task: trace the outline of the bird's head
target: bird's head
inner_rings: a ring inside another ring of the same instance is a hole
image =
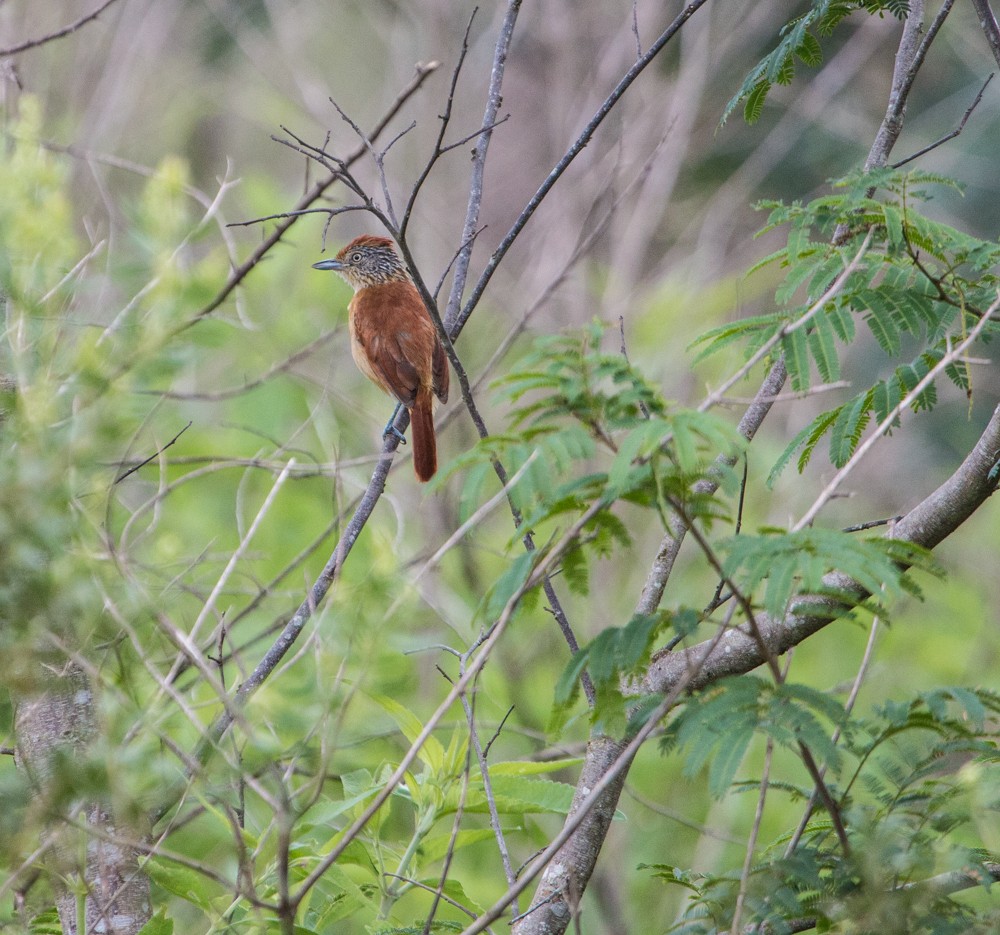
[[[341,250],[335,257],[313,264],[314,269],[336,271],[355,291],[392,281],[406,281],[408,277],[406,270],[395,250],[392,241],[386,238],[368,235],[363,235],[356,238]]]

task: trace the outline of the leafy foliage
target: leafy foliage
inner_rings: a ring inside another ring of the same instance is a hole
[[[757,676],[745,676],[723,680],[710,690],[694,696],[672,723],[662,743],[664,749],[686,747],[685,772],[692,777],[709,763],[709,788],[713,795],[721,796],[728,790],[754,736],[758,732],[768,735],[779,745],[796,753],[803,743],[835,768],[840,764],[840,752],[830,740],[830,732],[824,721],[839,725],[844,721],[844,711],[836,700],[807,686],[788,683],[776,684]]]
[[[581,674],[584,670],[589,674],[596,696],[592,718],[601,731],[609,735],[620,735],[641,723],[642,706],[636,704],[636,698],[623,692],[622,680],[639,673],[648,661],[655,642],[670,622],[670,614],[661,613],[653,615],[637,615],[623,628],[606,627],[594,640],[577,652],[563,672],[555,688],[555,707],[551,730],[558,731],[565,720],[570,706],[578,694]]]
[[[778,262],[785,274],[774,296],[781,311],[746,319],[710,331],[698,339],[702,355],[714,353],[738,340],[744,341],[748,356],[769,341],[783,354],[793,389],[804,392],[813,384],[813,367],[822,382],[838,380],[842,373],[839,346],[854,342],[859,319],[865,325],[888,360],[895,361],[890,372],[830,411],[820,414],[793,438],[772,469],[772,481],[798,451],[798,470],[804,469],[819,442],[828,435],[831,462],[840,468],[851,457],[870,422],[898,424],[897,407],[942,360],[955,339],[965,334],[996,300],[1000,243],[978,239],[920,214],[913,205],[929,197],[927,186],[955,184],[928,173],[885,170],[850,176],[835,183],[835,191],[805,204],[763,203],[770,212],[764,231],[788,227],[787,245],[760,262],[755,269]],[[946,378],[964,392],[972,391],[968,366],[959,359],[943,369]],[[931,409],[938,399],[935,384],[931,381],[909,403],[914,411]],[[828,294],[832,283],[853,263],[853,269],[834,294]],[[999,327],[991,321],[981,334],[987,342]],[[914,342],[921,346],[917,354],[898,360]]]
[[[571,590],[587,594],[591,563],[628,547],[632,539],[625,524],[614,512],[616,501],[650,509],[666,529],[671,508],[682,505],[688,515],[710,522],[726,515],[718,500],[695,489],[697,481],[709,479],[731,495],[739,485],[731,466],[743,444],[728,423],[714,415],[671,408],[622,354],[609,354],[599,350],[606,326],[595,322],[581,335],[561,335],[540,338],[535,347],[497,386],[512,405],[510,430],[481,441],[475,449],[451,463],[449,471],[468,470],[472,487],[477,490],[492,459],[501,458],[509,473],[520,478],[509,492],[522,517],[510,548],[529,530],[553,538],[597,504],[563,554],[561,569]],[[475,501],[467,487],[465,501]]]
[[[827,574],[837,570],[880,601],[907,591],[919,596],[919,588],[903,570],[915,564],[931,570],[934,566],[927,552],[906,542],[879,537],[861,537],[834,530],[812,528],[793,532],[772,531],[759,535],[740,534],[718,542],[717,547],[725,556],[724,571],[742,592],[751,596],[763,589],[762,607],[771,615],[780,616],[789,611],[795,596],[825,595],[853,604],[852,595],[837,589]],[[885,603],[880,603],[880,612],[886,613]]]
[[[759,679],[745,677],[720,684],[692,700],[670,729],[665,744],[688,744],[698,764],[710,763],[709,783],[718,793],[728,787],[756,729],[790,750],[805,742],[842,782],[831,786],[850,835],[851,853],[840,851],[827,817],[813,816],[797,846],[790,850],[791,831],[777,835],[755,864],[745,893],[743,921],[781,931],[795,920],[809,919],[817,930],[837,930],[849,920],[859,931],[956,933],[965,931],[986,932],[997,922],[995,914],[980,915],[945,886],[921,882],[941,872],[960,871],[988,887],[995,871],[985,865],[992,855],[964,841],[960,829],[974,830],[985,814],[983,802],[967,779],[971,771],[996,764],[999,752],[988,720],[1000,711],[1000,699],[993,692],[946,689],[920,693],[907,702],[890,702],[870,716],[848,719],[834,699],[801,686],[772,686]],[[684,917],[669,932],[711,933],[730,926],[739,883],[737,874],[694,874],[659,864],[646,867],[666,883],[683,885],[695,894]],[[816,715],[840,726],[844,738],[843,749],[834,746]],[[953,844],[942,847],[941,830],[947,829]],[[994,815],[1000,803],[995,799],[985,806]],[[798,798],[807,798],[808,786],[798,790]]]
[[[752,69],[725,108],[720,122],[724,123],[740,102],[744,102],[744,119],[751,125],[759,119],[768,93],[775,84],[788,85],[793,81],[796,58],[809,67],[816,67],[823,61],[823,55],[819,37],[829,36],[843,20],[859,9],[876,16],[888,12],[901,20],[909,13],[909,3],[904,0],[812,0],[810,10],[787,23],[780,31],[780,40],[776,48]]]

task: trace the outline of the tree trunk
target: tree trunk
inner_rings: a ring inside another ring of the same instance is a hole
[[[565,932],[579,908],[579,902],[592,874],[615,812],[628,771],[627,765],[604,792],[573,834],[547,865],[532,901],[532,907],[513,927],[513,935],[552,935]],[[597,734],[590,741],[568,817],[572,818],[593,787],[616,764],[628,742]]]
[[[48,811],[55,802],[44,841],[49,846],[46,865],[64,935],[96,933],[103,935],[135,935],[150,918],[149,880],[138,866],[138,855],[134,847],[119,842],[114,818],[106,801],[79,802],[59,794],[60,788],[72,784],[72,778],[62,775],[69,764],[76,764],[97,732],[93,691],[88,677],[77,664],[69,662],[57,673],[47,666],[36,693],[19,700],[15,723],[17,743],[15,762],[29,774],[38,802]],[[71,811],[77,825],[86,825],[88,830],[80,830],[63,817]],[[137,835],[129,829],[122,837],[134,841]],[[80,918],[85,918],[85,933],[80,933]]]

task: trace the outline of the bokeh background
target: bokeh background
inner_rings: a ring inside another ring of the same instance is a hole
[[[183,299],[190,317],[223,286],[229,269],[258,243],[268,225],[222,226],[291,210],[318,170],[274,138],[283,128],[339,154],[358,142],[330,102],[331,96],[362,128],[373,126],[422,62],[441,64],[392,124],[395,133],[414,122],[384,163],[392,195],[401,204],[430,152],[467,27],[469,45],[446,142],[473,132],[480,122],[502,3],[472,5],[438,0],[121,0],[72,35],[10,58],[0,75],[7,128],[28,99],[39,101],[45,147],[68,175],[80,252],[97,249],[73,311],[78,321],[108,324],[146,282],[144,245],[135,233],[153,173],[166,173],[183,196],[181,218],[144,218],[194,232],[171,261],[196,273]],[[894,18],[856,15],[823,42],[824,62],[773,91],[758,123],[745,126],[739,109],[720,125],[728,101],[793,12],[794,3],[708,4],[629,92],[537,213],[501,267],[457,346],[480,391],[488,426],[502,430],[506,414],[488,387],[535,335],[621,318],[629,356],[670,400],[692,406],[740,362],[737,351],[694,365],[690,342],[709,327],[770,308],[774,271],[746,277],[745,270],[779,244],[777,235],[753,238],[766,216],[753,208],[760,198],[808,199],[863,162],[885,108],[900,25]],[[192,422],[170,451],[164,477],[172,481],[209,464],[228,466],[177,486],[162,513],[149,509],[131,532],[139,562],[168,591],[182,577],[192,609],[215,579],[290,453],[305,467],[287,486],[226,595],[236,611],[317,538],[320,543],[239,622],[240,666],[251,665],[274,621],[294,607],[326,557],[335,517],[366,485],[389,407],[350,362],[345,316],[347,289],[309,264],[373,225],[363,214],[334,218],[323,243],[325,216],[303,217],[224,305],[185,334],[158,389],[174,394],[149,408],[129,452],[150,452]],[[432,710],[442,690],[434,644],[464,644],[478,632],[477,600],[503,567],[509,517],[491,516],[419,586],[409,578],[457,525],[468,493],[457,475],[425,495],[403,463],[297,659],[254,702],[286,740],[330,714],[344,673],[366,693],[392,695],[419,713]],[[555,0],[523,6],[508,61],[499,126],[492,136],[473,278],[553,165],[679,4]],[[701,783],[650,746],[635,767],[591,892],[592,932],[638,932],[650,917],[672,918],[682,896],[633,868],[641,862],[712,868],[740,862],[754,796],[712,801]],[[915,687],[961,682],[994,686],[1000,646],[996,556],[1000,541],[995,509],[985,509],[938,552],[948,580],[925,580],[926,601],[900,604],[897,623],[884,630],[861,704],[869,706]],[[901,514],[934,488],[966,453],[998,400],[996,367],[985,362],[975,370],[972,399],[942,385],[939,405],[884,441],[822,518],[833,527]],[[488,671],[478,712],[487,725],[517,705],[496,749],[504,760],[575,748],[582,724],[555,739],[546,732],[553,686],[568,653],[542,609],[524,618]],[[955,129],[994,66],[969,4],[957,4],[919,76],[895,157],[903,158]],[[1000,232],[1000,85],[992,83],[960,136],[921,158],[920,167],[958,178],[966,192],[937,192],[930,213],[986,239]],[[410,240],[426,281],[437,284],[459,245],[468,192],[471,142],[442,157],[417,202]],[[661,533],[636,512],[633,555],[597,566],[588,596],[566,598],[581,640],[628,619]],[[844,624],[825,631],[796,653],[795,676],[823,689],[852,679],[867,637],[864,627]],[[335,722],[336,770],[377,766],[402,747],[393,723],[355,705]],[[745,524],[788,523],[800,514],[833,472],[820,452],[802,475],[788,468],[773,493],[747,502]],[[847,388],[776,406],[749,461],[755,489],[789,439],[818,412],[851,393]],[[89,12],[85,2],[6,0],[0,4],[0,47],[50,32]],[[444,463],[468,449],[475,439],[454,396],[439,443]],[[672,601],[701,605],[715,586],[692,561],[671,584]],[[845,379],[890,368],[874,341],[861,340],[845,365]],[[559,825],[556,817],[531,818],[518,848],[525,858]],[[494,857],[487,841],[464,858],[489,893]],[[149,475],[120,494],[130,509],[146,503],[164,479]],[[329,330],[329,341],[246,392],[237,392]],[[208,860],[227,845],[194,827],[184,846]],[[509,355],[486,368],[500,342],[530,309],[529,324]],[[761,839],[795,822],[795,806],[779,799]],[[566,270],[576,245],[598,224],[607,224],[588,255]],[[369,162],[357,173],[375,192],[378,176]],[[760,771],[758,750],[745,764],[746,776]],[[347,202],[344,189],[331,189],[331,207]],[[753,395],[753,378],[733,394]]]

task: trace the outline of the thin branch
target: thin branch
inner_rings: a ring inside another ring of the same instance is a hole
[[[895,523],[902,519],[902,515],[898,515],[893,517],[883,519],[873,520],[845,527],[840,531],[849,533],[861,531]]]
[[[346,205],[333,208],[309,208],[277,213],[236,222],[229,222],[226,226],[232,228],[252,226],[272,220],[293,219],[312,214],[323,214],[331,217],[350,212],[366,210],[364,206],[358,205]],[[283,141],[277,138],[271,137],[277,142],[289,145],[288,141]],[[338,178],[342,179],[338,172]]]
[[[444,146],[440,150],[440,154],[443,155],[465,145],[472,140],[477,138],[501,125],[505,123],[510,119],[510,115],[506,114],[488,127],[478,129]]]
[[[863,680],[869,669],[874,650],[875,640],[879,626],[879,618],[876,614],[873,618],[863,656],[847,699],[844,706],[845,717],[851,713],[858,697]],[[789,857],[795,851],[811,817],[819,792],[818,788],[814,788],[804,810],[802,818],[785,850],[785,858]],[[830,741],[835,745],[839,740],[842,728],[838,725],[834,730]],[[825,775],[828,766],[824,765],[821,770],[821,775]]]
[[[738,935],[743,906],[745,900],[757,842],[762,821],[771,767],[774,744],[773,738],[769,736],[766,743],[764,761],[760,786],[753,824],[749,838],[746,844],[746,851],[740,877],[731,930],[731,935]]]
[[[513,886],[516,882],[516,875],[512,864],[495,797],[487,757],[487,748],[483,747],[475,721],[474,709],[467,693],[462,693],[461,700],[469,730],[471,745],[475,752],[483,784],[484,795],[487,803],[490,823],[497,845],[508,886]],[[518,914],[518,906],[516,898],[512,904],[514,913]],[[464,666],[466,660],[463,656],[460,665],[460,672]],[[492,745],[494,737],[488,745]]]
[[[988,85],[993,78],[995,73],[990,73],[972,103],[965,112],[956,128],[949,133],[904,159],[891,165],[893,169],[897,169],[910,162],[930,152],[960,135],[971,115],[982,99]]]
[[[276,479],[249,527],[236,548],[230,556],[223,570],[187,634],[187,639],[192,643],[199,638],[199,632],[205,621],[214,610],[218,598],[273,504],[294,466],[293,457]]]
[[[831,382],[815,384],[804,390],[780,393],[770,397],[768,401],[772,403],[795,401],[837,390],[850,388],[851,383],[845,379]],[[746,405],[759,400],[759,397],[744,397],[727,396],[716,399],[719,406],[733,406]]]
[[[972,4],[976,11],[980,26],[983,31],[995,60],[1000,67],[1000,27],[988,0],[972,0]]]
[[[415,125],[411,123],[402,133],[393,138],[385,149],[376,151],[372,142],[356,122],[340,106],[334,98],[330,97],[329,101],[338,112],[341,117],[352,129],[359,138],[375,163],[384,201],[384,211],[393,228],[397,230],[398,226],[384,166],[384,157],[389,148],[397,139]]]
[[[213,299],[189,320],[185,327],[189,327],[219,308],[228,297],[268,252],[294,224],[299,215],[291,214],[254,249],[249,257],[232,271],[226,283]],[[439,67],[439,62],[418,63],[413,79],[402,90],[382,118],[368,135],[369,139],[376,140],[404,105],[420,88],[429,76]],[[328,188],[338,181],[340,175],[333,173],[318,182],[300,199],[296,209],[300,211],[309,207],[325,194]],[[363,146],[353,152],[345,161],[345,165],[350,166],[364,155],[366,150]]]
[[[638,59],[622,78],[528,202],[489,260],[460,312],[458,308],[464,288],[464,269],[461,278],[457,272],[445,319],[451,331],[460,330],[478,303],[489,282],[500,263],[534,213],[561,176],[588,144],[596,131],[631,85],[681,28],[708,0],[695,0],[686,6],[661,34],[646,53]],[[496,116],[495,109],[488,123],[492,123]],[[470,228],[467,219],[466,236]]]
[[[147,458],[125,471],[115,478],[113,483],[117,485],[130,476],[157,458],[170,447],[176,443],[181,436],[185,432],[190,428],[193,422],[189,421],[172,439]]]
[[[896,422],[902,412],[912,405],[941,372],[961,357],[967,348],[972,345],[1000,306],[1000,295],[997,300],[989,307],[964,339],[947,353],[940,360],[886,416],[875,429],[855,450],[848,462],[837,472],[811,506],[793,528],[796,532],[810,525],[820,511],[836,492],[841,484],[867,453]]]
[[[502,99],[502,87],[505,69],[514,30],[522,0],[509,0],[495,46],[487,98],[481,127],[484,131],[474,150],[466,215],[461,236],[462,249],[455,264],[455,271],[444,317],[450,333],[457,336],[465,321],[459,322],[458,312],[466,284],[474,240],[473,235],[479,226],[479,217],[482,201],[486,159],[492,134],[491,128],[496,122]],[[468,319],[468,313],[461,318]]]
[[[102,4],[93,12],[82,17],[73,23],[54,32],[41,37],[23,42],[15,46],[0,50],[0,58],[7,57],[38,47],[71,34],[88,23],[96,19],[117,0],[105,0]]]
[[[902,129],[906,105],[916,75],[922,64],[930,42],[938,30],[929,30],[921,42],[924,13],[924,0],[911,0],[909,12],[905,20],[895,59],[892,83],[885,114],[874,139],[864,166],[866,172],[885,165]],[[954,0],[945,0],[942,10],[946,16]],[[835,234],[834,243],[839,238]]]
[[[432,153],[413,185],[405,207],[399,229],[399,237],[405,240],[409,223],[415,203],[424,183],[430,174],[442,151],[443,140],[450,122],[458,81],[467,55],[472,24],[478,11],[476,6],[470,15],[463,38],[462,45],[452,75],[444,111],[439,117],[440,127]],[[460,251],[466,247],[464,241]]]

